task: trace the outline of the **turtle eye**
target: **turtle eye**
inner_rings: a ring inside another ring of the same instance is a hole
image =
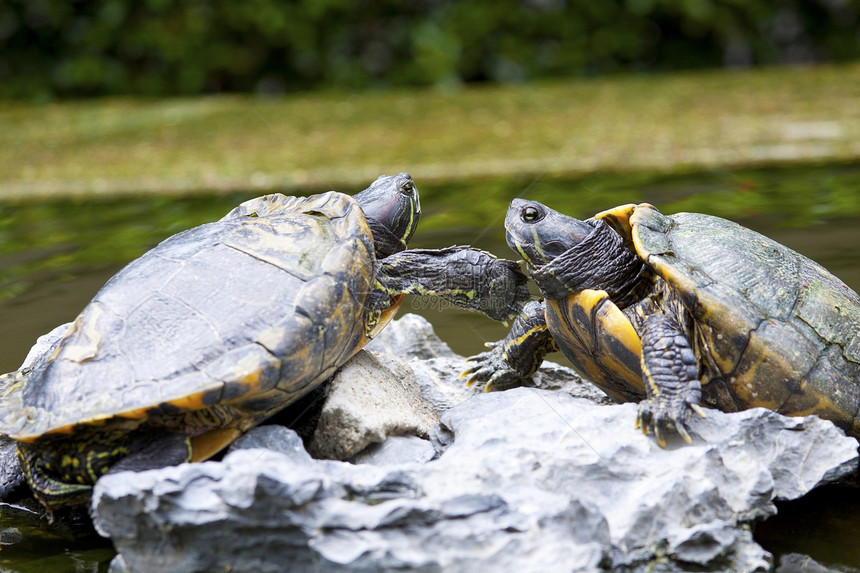
[[[527,206],[522,209],[521,213],[521,217],[524,222],[529,223],[535,223],[544,218],[544,214],[541,210],[534,206]]]
[[[410,196],[413,194],[415,187],[413,181],[409,180],[402,184],[400,192],[405,195]]]

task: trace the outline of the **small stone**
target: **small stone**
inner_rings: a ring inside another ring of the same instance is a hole
[[[233,443],[227,451],[231,452],[246,449],[263,449],[292,455],[294,459],[305,460],[309,463],[313,460],[305,449],[302,441],[295,431],[279,425],[265,425],[253,428]]]
[[[390,435],[414,435],[426,438],[431,430],[438,422],[438,414],[424,401],[412,370],[403,362],[387,355],[383,360],[378,354],[367,351],[361,351],[342,367],[334,377],[316,429],[310,441],[309,449],[316,458],[348,460],[372,443],[381,443]]]

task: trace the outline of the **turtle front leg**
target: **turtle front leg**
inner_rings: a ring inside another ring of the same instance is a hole
[[[378,261],[377,278],[383,290],[390,295],[407,294],[438,297],[454,306],[480,312],[494,320],[502,321],[513,319],[531,297],[528,290],[528,280],[516,262],[498,258],[487,252],[469,247],[456,246],[443,249],[412,249],[393,254]]]
[[[687,336],[683,333],[676,320],[664,314],[660,313],[648,316],[643,325],[642,342],[642,369],[647,398],[640,403],[636,424],[646,434],[653,430],[659,445],[665,448],[665,435],[674,429],[689,444],[692,440],[685,426],[692,411],[705,418],[704,410],[698,405],[701,399],[701,386],[698,376],[698,365]]]
[[[488,391],[497,385],[509,386],[531,376],[540,366],[547,353],[558,349],[547,327],[544,302],[532,301],[525,305],[521,314],[517,317],[505,339],[485,344],[490,350],[468,358],[473,365],[459,376],[467,378],[466,384],[470,386],[476,382],[485,382],[484,390]]]

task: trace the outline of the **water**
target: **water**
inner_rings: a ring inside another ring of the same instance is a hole
[[[646,174],[607,175],[574,179],[512,179],[430,185],[421,183],[421,173],[413,173],[420,191],[424,216],[411,246],[428,248],[467,243],[505,257],[514,256],[504,243],[503,219],[509,199],[518,196],[539,200],[573,216],[587,217],[603,209],[630,202],[651,202],[668,214],[684,210],[704,212],[729,218],[763,233],[820,262],[856,290],[860,288],[860,165],[824,165],[812,167],[774,170],[719,171],[674,175]],[[137,198],[114,200],[69,201],[3,207],[0,211],[0,321],[5,327],[0,348],[0,372],[17,368],[36,337],[73,318],[110,276],[163,238],[194,225],[217,219],[251,194],[218,196]],[[759,529],[759,538],[772,552],[806,552],[821,562],[860,566],[860,553],[855,534],[860,526],[860,514],[844,508],[860,508],[860,494],[844,488],[830,488],[811,503],[795,502]],[[105,570],[111,549],[87,529],[59,535],[23,512],[0,505],[0,566],[17,571]],[[482,351],[484,342],[504,337],[505,327],[464,311],[439,309],[436,302],[412,297],[403,307],[430,319],[439,334],[457,352],[468,355]]]

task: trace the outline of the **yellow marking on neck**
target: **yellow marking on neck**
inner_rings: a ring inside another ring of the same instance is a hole
[[[399,239],[405,244],[406,242],[406,238],[409,233],[413,228],[413,224],[416,210],[414,208],[414,199],[409,202],[411,203],[409,211],[410,219],[404,235]]]
[[[516,251],[521,255],[523,259],[529,262],[528,259],[525,254],[523,250],[523,249],[519,243],[516,243]]]
[[[547,258],[543,249],[542,248],[541,242],[539,239],[537,230],[536,226],[533,226],[533,232],[532,230],[533,237],[533,241],[534,247],[539,254],[541,259],[545,261]]]

